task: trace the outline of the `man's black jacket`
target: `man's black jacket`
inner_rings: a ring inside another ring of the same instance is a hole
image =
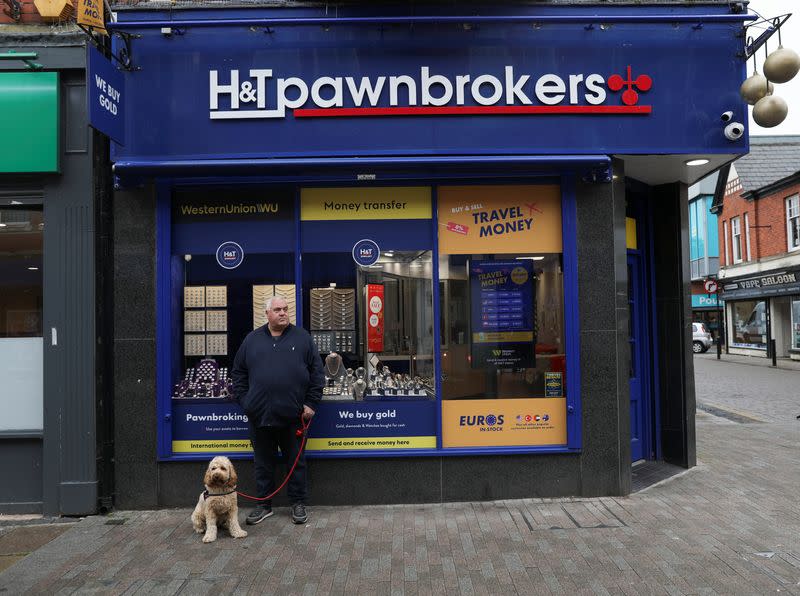
[[[235,357],[232,373],[234,396],[255,427],[276,426],[286,426],[299,420],[304,404],[316,410],[321,398],[324,376],[321,359],[309,333],[302,329],[290,324],[279,337],[272,337],[266,324],[249,333],[241,345]]]

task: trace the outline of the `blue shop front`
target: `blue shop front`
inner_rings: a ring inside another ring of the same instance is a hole
[[[688,279],[687,185],[748,150],[747,137],[727,138],[723,112],[746,124],[748,115],[737,91],[745,75],[740,36],[745,15],[715,4],[582,7],[506,4],[453,12],[434,6],[410,16],[405,7],[341,7],[336,15],[315,7],[119,11],[114,50],[123,53],[124,108],[112,157],[117,186],[114,202],[116,504],[121,507],[186,506],[195,496],[205,462],[216,453],[231,456],[239,469],[240,488],[247,492],[252,463],[246,415],[232,398],[231,362],[245,335],[266,323],[265,304],[272,296],[286,299],[292,323],[310,331],[327,379],[307,443],[313,504],[419,502],[547,496],[628,494],[635,460],[666,460],[689,468],[695,464],[691,310]]]

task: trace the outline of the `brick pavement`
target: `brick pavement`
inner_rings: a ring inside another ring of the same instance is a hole
[[[800,465],[800,420],[763,414],[764,422],[738,423],[700,411],[697,417],[698,467],[625,498],[543,499],[427,505],[311,508],[311,521],[305,526],[291,525],[286,509],[250,530],[248,538],[236,541],[225,535],[207,546],[192,531],[188,509],[116,513],[109,517],[89,517],[0,575],[0,593],[19,594],[490,594],[800,594]]]

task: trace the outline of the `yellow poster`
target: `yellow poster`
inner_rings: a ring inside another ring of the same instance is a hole
[[[77,15],[77,24],[94,28],[100,32],[105,34],[104,8],[104,4],[103,0],[78,0]]]
[[[439,251],[444,254],[497,254],[556,253],[562,252],[561,193],[558,185],[519,185],[515,186],[473,186],[439,187],[438,196]]]
[[[505,446],[524,446],[565,445],[567,441],[566,420],[566,398],[552,398],[489,399],[481,400],[442,400],[442,447]]]
[[[301,221],[324,220],[426,219],[432,218],[431,191],[430,187],[401,187],[355,188],[307,188],[301,190]]]

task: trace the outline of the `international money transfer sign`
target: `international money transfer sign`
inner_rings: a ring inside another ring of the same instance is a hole
[[[91,44],[87,44],[87,62],[88,66],[87,87],[87,94],[89,121],[91,126],[107,136],[120,145],[124,145],[125,141],[124,109],[125,93],[125,81],[123,73],[116,68],[111,62],[96,50]]]
[[[534,277],[532,263],[528,260],[507,261],[471,261],[469,272],[471,293],[472,359],[472,368],[482,368],[487,365],[502,368],[534,368]]]

